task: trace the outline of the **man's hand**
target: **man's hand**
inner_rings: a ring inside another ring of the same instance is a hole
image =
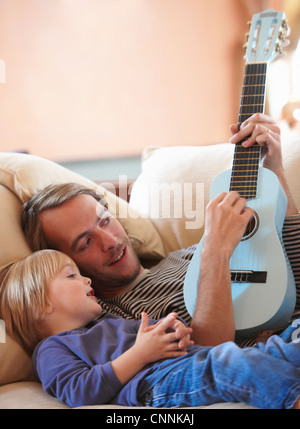
[[[200,275],[198,285],[198,294],[196,306],[191,325],[193,332],[192,338],[197,344],[213,346],[226,341],[233,341],[235,334],[234,316],[233,309],[231,289],[231,280],[229,264],[232,254],[238,244],[242,238],[247,225],[253,215],[253,210],[246,207],[246,200],[240,196],[237,192],[223,193],[219,195],[209,203],[206,210],[204,239],[201,257]]]
[[[252,146],[254,143],[258,143],[262,148],[262,156],[264,157],[263,166],[271,170],[277,175],[282,174],[283,167],[282,166],[281,139],[281,135],[280,128],[274,120],[265,114],[258,113],[253,115],[240,125],[240,131],[237,124],[231,126],[231,132],[233,135],[229,142],[236,144],[245,138],[248,138],[242,143],[245,148]]]
[[[266,115],[257,113],[253,115],[240,125],[240,130],[236,124],[231,126],[231,132],[233,135],[229,142],[236,144],[248,136],[248,138],[242,143],[244,147],[250,147],[256,142],[262,147],[263,165],[277,175],[279,181],[286,194],[288,201],[286,215],[296,215],[298,210],[292,196],[284,173],[281,148],[281,137],[280,128],[273,119]]]
[[[204,249],[210,249],[214,253],[220,253],[229,259],[232,255],[236,247],[241,240],[248,224],[253,215],[253,210],[246,207],[246,199],[240,197],[238,193],[234,191],[227,193],[223,192],[213,199],[208,205],[206,209],[204,241]]]

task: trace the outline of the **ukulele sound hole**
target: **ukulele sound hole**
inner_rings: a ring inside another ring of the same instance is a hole
[[[253,216],[247,226],[245,232],[243,236],[242,241],[244,241],[252,237],[256,232],[259,226],[259,220],[258,216],[256,212],[254,212]]]

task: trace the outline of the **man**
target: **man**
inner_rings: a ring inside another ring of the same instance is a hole
[[[157,265],[148,270],[142,267],[122,226],[99,202],[100,197],[82,187],[70,185],[48,187],[25,204],[22,223],[24,231],[32,250],[48,247],[63,251],[73,259],[85,275],[91,277],[96,294],[102,300],[101,305],[105,310],[126,318],[138,318],[143,310],[154,320],[174,311],[193,327],[193,341],[203,345],[214,345],[234,339],[235,333],[229,264],[230,257],[239,242],[252,215],[251,209],[246,209],[246,201],[235,192],[223,193],[210,202],[206,208],[204,243],[202,254],[197,306],[192,321],[185,307],[183,296],[183,285],[185,274],[196,246],[172,253]],[[265,153],[264,165],[272,170],[278,177],[288,197],[287,217],[284,231],[288,231],[286,235],[299,234],[298,250],[300,250],[300,217],[290,194],[283,172],[280,142],[280,130],[276,123],[266,115],[256,114],[243,123],[239,130],[236,125],[231,127],[232,137],[231,142],[236,143],[250,136],[243,144],[249,146],[256,142],[263,146]],[[292,229],[289,224],[292,215]]]

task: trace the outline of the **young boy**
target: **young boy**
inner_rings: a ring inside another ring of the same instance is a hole
[[[90,279],[82,277],[74,262],[64,254],[53,250],[42,250],[5,267],[0,274],[0,316],[5,321],[7,329],[29,353],[33,353],[33,370],[47,392],[73,407],[96,404],[111,403],[129,406],[177,407],[205,405],[223,401],[241,401],[260,408],[297,408],[300,394],[300,345],[290,339],[295,330],[291,327],[283,333],[282,337],[272,336],[265,345],[261,343],[255,347],[240,349],[232,341],[213,348],[193,345],[189,338],[191,331],[173,313],[158,322],[149,321],[147,315],[143,313],[141,321],[123,319],[111,314],[104,314],[93,293]]]

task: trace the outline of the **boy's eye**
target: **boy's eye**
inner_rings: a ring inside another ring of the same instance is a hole
[[[71,273],[73,274],[70,274],[66,277],[71,278],[75,278],[77,274],[75,273]]]

